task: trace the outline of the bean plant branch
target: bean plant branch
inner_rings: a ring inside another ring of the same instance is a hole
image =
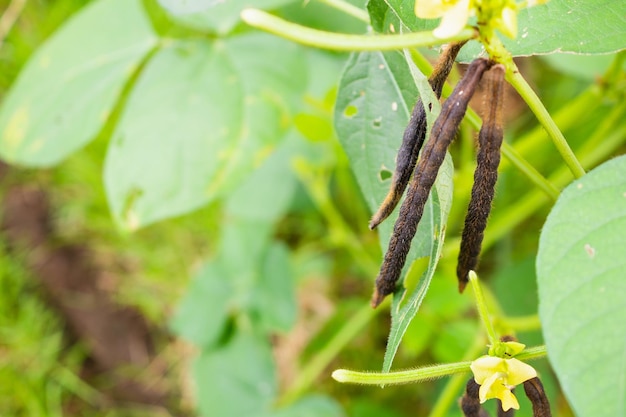
[[[366,385],[377,385],[382,386],[421,382],[439,378],[459,373],[470,371],[471,360],[453,363],[432,365],[408,370],[385,373],[375,372],[365,372],[342,369],[335,370],[331,376],[339,382]],[[520,360],[529,360],[538,359],[546,356],[547,352],[545,345],[527,348],[521,353],[514,357]]]
[[[406,34],[382,35],[365,35],[341,34],[314,29],[290,22],[258,9],[244,9],[241,14],[242,20],[251,26],[302,44],[319,48],[340,51],[375,51],[394,50],[427,46],[471,39],[476,36],[475,30],[468,28],[451,37],[442,39],[434,37],[431,31],[417,32]]]
[[[580,163],[553,119],[537,95],[523,77],[513,62],[513,66],[511,71],[507,71],[507,79],[524,100],[536,116],[539,122],[543,125],[564,161],[576,179],[585,175],[585,170]]]

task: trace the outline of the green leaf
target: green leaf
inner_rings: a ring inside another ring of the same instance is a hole
[[[553,68],[564,74],[570,75],[576,77],[592,82],[603,76],[609,68],[615,58],[615,55],[584,55],[562,54],[543,55],[542,59],[548,63]],[[624,63],[621,68],[626,70],[626,63]]]
[[[236,417],[261,415],[269,411],[277,391],[277,387],[274,364],[269,343],[265,339],[239,329],[227,344],[215,350],[204,350],[193,364],[193,373],[196,384],[196,395],[198,410],[202,416]]]
[[[208,9],[215,6],[224,0],[158,0],[158,3],[164,8],[171,13],[175,15],[182,15],[187,14],[194,13]]]
[[[228,34],[240,21],[240,15],[242,10],[246,8],[253,8],[266,10],[273,9],[293,2],[296,0],[182,0],[158,0],[161,5],[170,13],[175,20],[185,25],[195,29],[209,31],[221,34]]]
[[[191,283],[172,320],[171,325],[176,334],[202,348],[208,348],[214,346],[219,340],[225,329],[229,315],[229,305],[232,298],[232,284],[222,265],[214,261],[206,264],[202,270]]]
[[[395,157],[417,94],[415,81],[402,53],[395,52],[385,53],[376,52],[351,55],[340,82],[335,112],[335,125],[339,139],[347,154],[360,187],[367,203],[372,211],[376,209],[387,193],[390,181],[388,173],[393,172],[395,165]],[[392,327],[385,357],[384,369],[388,370],[407,327],[417,311],[428,287],[438,261],[444,239],[445,223],[450,208],[452,195],[452,160],[448,156],[442,167],[414,239],[402,274],[404,278],[414,260],[428,256],[428,264],[418,284],[401,304],[404,294],[403,290],[395,294],[392,309]],[[386,248],[398,210],[379,227],[381,246]]]
[[[345,415],[340,405],[333,399],[325,396],[317,395],[310,395],[301,399],[293,405],[270,414],[271,417],[344,417]]]
[[[106,159],[105,180],[108,198],[115,218],[123,226],[132,229],[198,208],[239,183],[256,165],[261,163],[284,136],[290,117],[289,111],[301,91],[306,71],[297,46],[268,35],[255,34],[240,36],[217,42],[183,41],[174,43],[156,54],[138,80],[114,134]]]
[[[609,0],[552,0],[543,5],[527,8],[520,12],[518,23],[519,30],[518,37],[514,40],[508,41],[503,37],[506,47],[516,56],[562,52],[578,53],[582,54],[615,52],[626,48],[626,2]]]
[[[36,52],[22,71],[6,98],[0,111],[0,156],[8,162],[30,166],[50,166],[58,163],[93,139],[107,121],[125,84],[149,51],[155,47],[157,39],[144,13],[139,0],[100,0],[84,8],[59,30]]]
[[[561,52],[584,54],[595,54],[615,52],[626,49],[626,2],[610,0],[551,0],[545,4],[523,9],[518,16],[519,33],[516,39],[512,40],[504,36],[501,37],[507,49],[515,56],[523,56]],[[413,0],[371,0],[368,6],[374,27],[381,32],[390,32],[392,26],[396,33],[400,30],[417,31],[427,30],[438,24],[438,20],[422,20],[415,17]],[[483,50],[478,42],[472,41],[462,49],[458,59],[466,62],[475,59]]]
[[[434,29],[438,24],[438,20],[426,20],[417,18],[414,12],[415,4],[415,0],[368,0],[367,7],[372,22],[372,26],[377,32],[386,33],[401,33],[409,31],[422,31]]]
[[[574,410],[579,417],[597,417],[626,415],[626,386],[623,379],[626,372],[624,327],[626,283],[624,279],[626,238],[626,155],[605,163],[570,185],[564,190],[547,219],[540,238],[537,266],[539,297],[539,311],[550,361]]]
[[[412,108],[417,98],[417,91],[412,77],[402,54],[398,52],[367,52],[351,55],[340,80],[335,110],[334,122],[338,137],[349,158],[351,165],[368,206],[372,211],[376,210],[388,191],[390,179],[383,180],[383,172],[393,172],[396,154]],[[387,220],[383,225],[394,221]]]
[[[261,268],[253,302],[263,328],[269,331],[287,331],[293,326],[297,314],[297,310],[294,280],[288,250],[284,244],[274,243],[268,250]]]
[[[243,219],[256,220],[270,223],[275,222],[288,210],[297,187],[297,179],[291,168],[292,158],[302,150],[302,144],[296,134],[288,134],[284,142],[234,191],[230,194],[226,202],[226,211],[232,216]]]

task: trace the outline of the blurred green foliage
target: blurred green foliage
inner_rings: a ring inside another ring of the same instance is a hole
[[[462,386],[441,382],[384,389],[338,385],[328,378],[333,367],[380,370],[390,325],[386,310],[370,311],[366,304],[381,255],[378,237],[367,229],[369,194],[364,197],[333,128],[333,112],[341,70],[348,55],[309,50],[250,30],[237,21],[239,6],[221,9],[221,20],[210,14],[185,16],[165,12],[155,0],[115,4],[110,0],[110,20],[92,22],[105,32],[113,23],[116,5],[147,11],[149,55],[138,54],[132,68],[119,78],[120,95],[106,110],[111,117],[93,122],[94,135],[80,139],[89,144],[76,154],[64,143],[67,160],[50,169],[12,173],[12,183],[35,181],[50,190],[55,210],[55,225],[64,240],[87,243],[100,263],[121,278],[115,296],[119,303],[135,306],[160,330],[159,343],[167,344],[166,329],[195,346],[185,373],[194,379],[192,392],[179,393],[180,381],[168,381],[174,394],[192,398],[198,414],[207,417],[286,417],[307,416],[394,417],[429,414],[435,408],[441,417],[461,415],[454,402],[436,404],[443,391],[459,398]],[[68,404],[79,402],[80,415],[126,415],[124,409],[98,410],[91,404],[98,391],[76,377],[87,354],[79,345],[64,349],[60,320],[47,307],[15,256],[2,252],[0,362],[0,413],[4,416],[68,416]],[[519,62],[587,169],[624,151],[626,134],[623,59],[603,56],[576,57],[553,55]],[[468,124],[452,148],[455,187],[443,255],[419,313],[410,324],[393,365],[394,369],[462,359],[481,336],[470,297],[458,295],[454,278],[456,252],[474,167],[473,132]],[[537,313],[534,265],[539,231],[552,203],[504,161],[480,270],[492,291],[494,308],[503,318],[502,330],[514,330],[505,319]],[[71,15],[90,2],[74,0],[32,0],[26,6],[0,50],[0,98],[4,98],[30,56]],[[542,128],[511,93],[508,97],[507,140],[543,174],[561,187],[571,180]],[[366,25],[321,3],[270,1],[258,3],[291,20],[330,31],[362,33]],[[545,360],[537,365],[559,417],[569,415],[568,407]],[[537,325],[518,331],[519,340],[530,345],[543,342]],[[139,136],[132,152],[116,160],[115,147]],[[133,232],[118,228],[143,226],[171,216],[178,216]],[[206,138],[226,121],[225,137]],[[190,138],[196,143],[179,156],[180,143]],[[237,93],[227,84],[234,76],[241,84]],[[522,402],[521,417],[530,416],[528,402]],[[171,353],[165,357],[174,367],[181,364]],[[212,95],[194,97],[208,85]],[[206,108],[214,109],[221,117],[208,117]],[[145,205],[135,203],[148,195],[153,199]],[[89,47],[69,53],[90,55]],[[396,141],[400,138],[383,134],[381,140]],[[132,205],[140,215],[128,217]],[[10,2],[0,0],[0,12]]]

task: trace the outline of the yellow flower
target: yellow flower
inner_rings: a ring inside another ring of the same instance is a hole
[[[433,32],[434,36],[440,38],[445,38],[450,37],[460,32],[464,27],[473,11],[472,5],[470,0],[416,0],[415,5],[415,13],[419,18],[426,19],[432,19],[442,17],[440,24]]]
[[[487,400],[493,398],[501,399],[503,411],[507,411],[511,408],[519,409],[519,404],[511,389],[517,385],[537,376],[537,374],[534,368],[516,359],[506,359],[498,357],[485,355],[472,362],[471,367],[475,381],[480,385],[479,396],[480,402],[483,403]]]
[[[517,14],[520,8],[546,3],[549,0],[529,0],[525,3],[518,4],[515,0],[415,0],[415,15],[422,19],[429,19],[442,18],[440,24],[433,32],[434,36],[440,38],[452,37],[461,31],[467,23],[470,16],[477,15],[479,26],[485,29],[487,33],[491,33],[498,28],[503,34],[512,39],[516,37],[518,29],[517,24]]]

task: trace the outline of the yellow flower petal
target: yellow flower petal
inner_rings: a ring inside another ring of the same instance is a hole
[[[441,23],[433,32],[434,37],[445,38],[453,36],[460,32],[465,26],[470,16],[470,0],[459,0],[447,11],[443,14]]]
[[[514,356],[520,353],[524,350],[525,346],[524,344],[518,342],[512,341],[508,341],[510,342],[502,342],[502,345],[504,345],[506,354],[510,356]]]
[[[479,390],[479,399],[481,404],[490,399],[496,397],[496,390],[494,390],[494,384],[502,385],[501,381],[498,381],[502,378],[502,374],[494,373],[481,384]]]
[[[417,17],[424,19],[432,19],[441,17],[451,6],[442,0],[415,0],[415,13]]]
[[[531,366],[514,358],[505,360],[507,368],[507,385],[518,385],[528,380],[537,376],[536,370]]]
[[[500,372],[506,372],[507,368],[504,362],[504,359],[497,357],[485,355],[477,359],[471,363],[470,367],[474,375],[476,381],[480,386],[489,378],[495,373]]]
[[[502,403],[502,407],[503,411],[507,411],[512,408],[516,409],[517,411],[520,407],[519,404],[515,396],[510,390],[506,389],[501,392],[501,395],[498,396]]]
[[[510,7],[505,7],[502,11],[501,19],[501,23],[499,26],[499,28],[503,34],[512,39],[516,38],[518,30],[517,23],[517,11]]]

